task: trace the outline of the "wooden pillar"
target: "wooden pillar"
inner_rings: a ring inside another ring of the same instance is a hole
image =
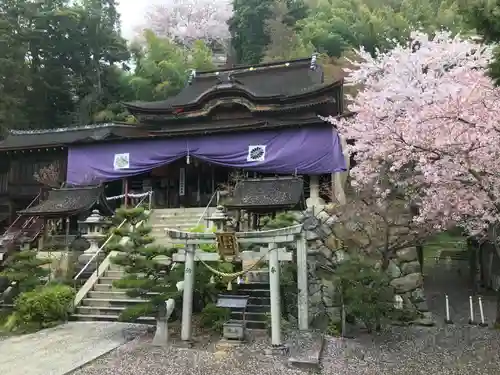
[[[128,182],[128,178],[124,178],[123,181],[123,194],[125,195],[124,198],[124,205],[126,209],[128,205],[128,197],[129,191]]]

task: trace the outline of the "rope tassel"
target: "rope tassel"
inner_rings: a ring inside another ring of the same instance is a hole
[[[232,283],[233,282],[229,281],[227,287],[227,291],[232,291]]]

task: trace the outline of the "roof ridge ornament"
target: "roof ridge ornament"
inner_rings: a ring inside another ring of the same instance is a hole
[[[316,70],[317,66],[317,53],[313,53],[311,58],[310,69],[311,70]]]

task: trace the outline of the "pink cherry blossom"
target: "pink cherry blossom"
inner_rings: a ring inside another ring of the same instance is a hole
[[[201,40],[210,45],[216,44],[221,45],[225,45],[230,36],[227,22],[232,15],[232,4],[230,0],[218,0],[214,1],[206,0],[169,0],[167,1],[162,1],[161,5],[153,5],[147,13],[148,22],[145,26],[155,32],[158,36],[167,37],[182,43],[187,44],[191,43],[195,40]]]
[[[417,31],[407,45],[397,45],[391,50],[373,57],[363,51],[358,51],[359,62],[354,62],[345,83],[355,85],[361,88],[348,108],[357,115],[347,119],[329,119],[345,137],[356,141],[348,150],[355,155],[356,165],[350,173],[355,186],[378,186],[384,180],[419,204],[420,212],[416,220],[423,223],[434,223],[436,228],[443,228],[453,222],[463,223],[473,234],[500,220],[500,91],[487,75],[487,66],[492,57],[493,46],[482,45],[475,40],[440,32],[432,38]]]

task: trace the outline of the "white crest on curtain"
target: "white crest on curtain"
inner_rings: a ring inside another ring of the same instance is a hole
[[[128,153],[122,153],[120,154],[115,154],[114,157],[114,163],[113,161],[114,170],[118,170],[131,168],[130,167],[130,154]]]
[[[266,151],[266,146],[264,145],[250,145],[248,148],[247,161],[250,162],[260,162],[265,161]]]

